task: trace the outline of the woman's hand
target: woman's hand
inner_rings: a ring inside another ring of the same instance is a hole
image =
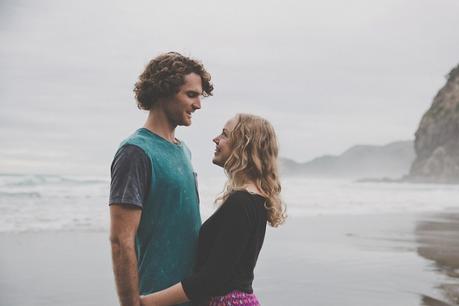
[[[153,293],[149,295],[143,296],[142,294],[140,297],[140,305],[143,306],[160,306],[155,300]]]
[[[166,289],[146,295],[140,296],[140,302],[141,306],[167,306],[180,304],[189,301],[189,300],[184,291],[181,283],[178,283]]]

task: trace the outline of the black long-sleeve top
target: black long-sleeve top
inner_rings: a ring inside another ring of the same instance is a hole
[[[252,284],[256,262],[264,240],[267,221],[267,215],[264,197],[244,191],[234,191],[221,206],[201,227],[199,236],[197,260],[194,274],[182,281],[183,290],[194,304],[213,296],[222,296],[234,290],[253,293]]]

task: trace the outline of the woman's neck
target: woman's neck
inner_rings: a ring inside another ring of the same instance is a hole
[[[256,185],[253,181],[247,181],[242,187],[246,190],[251,193],[255,193],[261,195],[263,195],[263,193]]]

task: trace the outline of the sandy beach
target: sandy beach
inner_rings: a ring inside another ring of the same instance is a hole
[[[452,211],[439,213],[362,215],[303,217],[291,217],[282,228],[268,230],[266,240],[256,269],[254,287],[262,305],[270,306],[281,305],[373,305],[428,306],[459,305],[459,213]],[[110,252],[107,232],[72,231],[0,234],[2,249],[0,253],[0,305],[116,305],[117,301],[111,269]]]

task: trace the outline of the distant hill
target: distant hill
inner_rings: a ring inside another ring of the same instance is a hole
[[[396,141],[383,146],[371,145],[357,145],[350,148],[340,155],[336,156],[332,155],[325,155],[304,163],[299,163],[293,160],[285,158],[280,158],[280,167],[282,175],[288,176],[327,177],[366,178],[371,177],[379,178],[384,177],[395,178],[399,178],[409,173],[411,164],[415,158],[414,145],[413,141]]]

